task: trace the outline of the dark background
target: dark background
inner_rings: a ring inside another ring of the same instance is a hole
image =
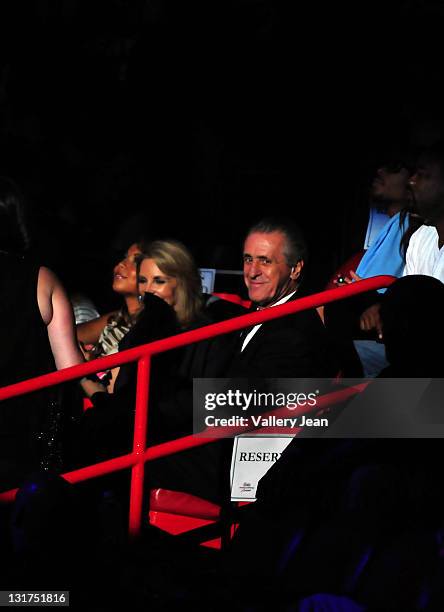
[[[407,141],[418,146],[440,136],[443,116],[441,35],[444,19],[441,1],[361,1],[353,7],[338,3],[297,3],[266,0],[212,0],[189,2],[169,0],[4,0],[0,5],[0,138],[0,171],[16,179],[28,197],[35,249],[72,290],[83,290],[103,309],[110,304],[111,267],[122,250],[142,234],[181,239],[193,250],[201,267],[239,268],[241,243],[246,227],[263,215],[282,213],[292,216],[304,228],[311,246],[311,289],[321,289],[338,264],[362,244],[365,232],[368,182],[377,163],[392,145]]]

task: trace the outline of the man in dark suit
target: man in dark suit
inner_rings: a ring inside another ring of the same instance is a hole
[[[439,548],[435,547],[436,531],[442,523],[444,498],[440,484],[442,477],[442,439],[428,437],[427,425],[437,430],[442,421],[442,387],[443,363],[437,356],[443,343],[444,331],[435,321],[444,308],[444,286],[435,278],[412,275],[397,280],[381,298],[381,321],[389,366],[379,377],[388,379],[384,386],[373,383],[349,403],[335,407],[337,420],[330,419],[331,427],[326,431],[337,438],[295,437],[259,483],[256,501],[241,520],[227,565],[241,588],[252,578],[262,585],[270,585],[269,598],[275,601],[285,593],[293,600],[308,593],[325,592],[346,593],[361,600],[366,609],[407,609],[409,601],[415,601],[439,558]],[[425,387],[418,392],[411,384],[415,379]],[[385,579],[389,565],[390,579]],[[262,602],[266,595],[261,589]]]
[[[244,331],[228,369],[228,376],[237,377],[323,377],[332,373],[327,362],[327,347],[326,334],[322,323],[315,309],[304,311],[259,325]],[[305,241],[299,229],[291,223],[272,219],[265,219],[253,226],[248,233],[244,244],[243,255],[244,278],[254,310],[277,306],[300,296],[300,284],[307,253]]]
[[[324,327],[315,309],[271,321],[244,331],[239,338],[238,332],[216,339],[208,353],[207,376],[227,378],[260,378],[295,378],[324,377],[330,374],[326,361],[327,345]],[[276,306],[296,298],[307,253],[305,242],[299,229],[291,224],[265,219],[251,228],[244,243],[244,278],[254,310]],[[185,491],[215,502],[226,500],[228,496],[229,467],[232,449],[231,440],[221,440],[216,443],[193,449],[151,463],[149,472],[152,488],[159,487]]]

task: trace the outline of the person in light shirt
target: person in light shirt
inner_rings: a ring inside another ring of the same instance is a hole
[[[406,254],[406,263],[402,276],[415,275],[424,275],[433,277],[444,283],[444,141],[437,142],[421,154],[418,159],[416,170],[409,182],[413,199],[413,207],[418,215],[424,220],[424,224],[415,231],[410,238]],[[366,311],[366,317],[361,317],[361,329],[368,331],[376,329],[382,339],[382,334],[379,302]]]
[[[417,170],[411,179],[410,183],[418,213],[424,218],[425,222],[413,235],[410,240],[406,255],[406,264],[403,275],[419,274],[431,276],[444,283],[444,141],[439,141],[419,157]]]

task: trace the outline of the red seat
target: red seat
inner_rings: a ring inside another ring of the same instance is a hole
[[[149,520],[150,524],[173,535],[178,535],[194,529],[216,523],[220,517],[221,507],[209,501],[187,493],[158,488],[151,490],[150,496],[150,505]],[[221,537],[200,543],[202,546],[221,549]]]
[[[184,492],[174,491],[166,489],[157,488],[150,491],[150,512],[158,511],[167,512],[173,514],[184,514],[203,519],[216,520],[220,517],[220,506],[214,503],[193,495]]]

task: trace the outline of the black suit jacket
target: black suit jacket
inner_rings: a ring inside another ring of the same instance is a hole
[[[327,335],[322,322],[315,309],[311,309],[266,322],[256,332],[241,353],[242,341],[239,341],[237,350],[228,369],[227,376],[232,377],[296,378],[327,377],[334,375],[334,367],[331,363],[330,352],[328,345]],[[290,301],[298,299],[297,293]]]

